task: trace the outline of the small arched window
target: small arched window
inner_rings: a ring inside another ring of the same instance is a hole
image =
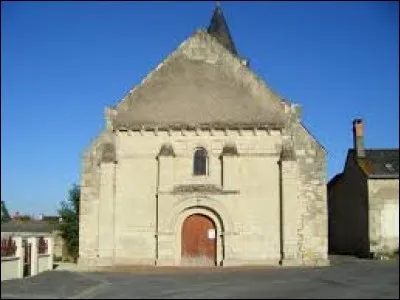
[[[194,154],[194,175],[207,175],[207,162],[208,158],[207,155],[207,151],[203,148],[197,148]]]

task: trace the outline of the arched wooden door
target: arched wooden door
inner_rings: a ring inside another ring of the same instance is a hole
[[[195,214],[186,218],[183,224],[182,231],[182,260],[183,264],[194,265],[216,265],[216,228],[214,222],[209,218],[200,214]]]

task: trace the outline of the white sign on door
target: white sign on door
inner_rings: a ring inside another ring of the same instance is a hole
[[[208,239],[215,239],[215,229],[209,229],[208,232]]]

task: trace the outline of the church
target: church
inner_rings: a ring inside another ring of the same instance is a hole
[[[164,266],[305,266],[328,265],[328,234],[326,176],[326,151],[303,125],[300,106],[282,99],[252,70],[248,60],[242,58],[236,47],[221,8],[216,5],[208,29],[199,29],[186,39],[155,68],[115,106],[105,108],[105,126],[85,151],[82,162],[79,237],[79,264],[88,266],[149,265]]]

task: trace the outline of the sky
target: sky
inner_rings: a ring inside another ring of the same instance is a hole
[[[104,107],[116,104],[134,86],[197,29],[207,27],[216,3],[212,1],[140,2],[72,2],[27,2],[1,1],[1,199],[5,201],[9,211],[30,214],[55,214],[74,183],[79,183],[82,153],[104,126]],[[301,105],[303,123],[327,150],[327,180],[342,171],[347,151],[352,147],[352,119],[363,118],[365,126],[365,147],[370,148],[399,148],[399,2],[391,2],[227,2],[223,1],[222,9],[239,53],[250,60],[250,66],[280,97]]]

